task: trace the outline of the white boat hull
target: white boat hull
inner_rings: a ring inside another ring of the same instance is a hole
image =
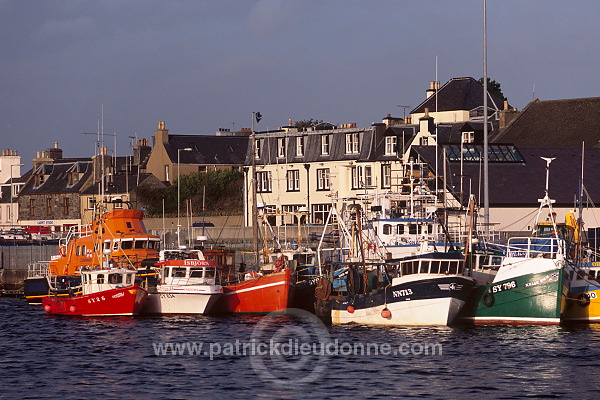
[[[207,314],[222,294],[222,287],[218,286],[210,287],[202,291],[184,290],[179,290],[169,287],[166,288],[159,286],[155,290],[149,293],[147,302],[142,312],[148,314]]]

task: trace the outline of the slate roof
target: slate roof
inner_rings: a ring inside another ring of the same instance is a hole
[[[438,90],[437,111],[441,112],[444,111],[471,110],[483,105],[483,85],[478,82],[473,77],[463,77],[461,78],[452,78]],[[432,95],[410,112],[411,114],[424,113],[427,107],[431,113],[436,111],[436,102],[435,95]],[[488,92],[488,107],[494,109],[502,109],[503,105],[503,100],[496,96]]]
[[[256,140],[260,141],[260,157],[256,159],[256,165],[269,164],[300,163],[351,160],[361,162],[374,160],[376,155],[376,128],[352,128],[328,130],[293,132],[261,133],[256,134]],[[359,133],[359,153],[346,154],[346,134]],[[321,139],[323,135],[329,135],[329,155],[321,154]],[[278,138],[286,138],[286,148],[285,157],[278,157]],[[299,137],[304,137],[304,151],[302,157],[296,154],[297,141]],[[246,166],[251,164],[251,147],[247,148]]]
[[[43,174],[48,176],[42,185],[35,187],[35,180],[33,176],[28,181],[23,188],[19,195],[45,194],[62,193],[78,193],[82,187],[91,176],[93,170],[92,161],[87,161],[65,162],[59,161],[51,164],[42,164],[33,174]],[[75,172],[75,171],[83,173],[78,182],[73,185],[68,185],[68,172]]]
[[[549,190],[550,198],[556,200],[555,206],[572,207],[578,191],[581,167],[581,150],[574,148],[517,148],[525,161],[521,163],[489,163],[489,192],[490,206],[517,207],[530,207],[535,210],[539,205],[538,199],[544,198],[546,162],[539,157],[557,157],[550,165]],[[479,182],[483,187],[483,178],[479,177],[483,168],[480,162],[463,162],[463,187],[466,194],[463,198],[468,199],[469,186],[476,197],[483,196],[483,188],[479,189]],[[600,149],[594,148],[585,150],[584,171],[600,171]],[[455,192],[460,191],[460,162],[449,162],[447,169],[447,179],[450,186],[454,187]],[[435,146],[414,146],[412,150],[415,157],[419,157],[431,166],[435,165]],[[600,199],[600,185],[595,185],[589,172],[584,180],[584,184],[592,200],[596,202]],[[478,202],[483,204],[483,197]]]
[[[137,187],[138,178],[137,174],[121,174],[110,177],[113,178],[106,183],[106,194],[119,194],[131,192]],[[90,186],[81,193],[83,195],[90,195],[98,193],[98,184]],[[154,175],[147,173],[140,173],[139,178],[140,186],[148,179]],[[164,186],[158,179],[155,180]]]
[[[169,135],[169,142],[164,144],[166,150],[172,162],[177,163],[178,155],[178,149],[192,148],[192,151],[180,151],[180,160],[181,164],[215,165],[232,165],[239,166],[243,165],[246,155],[248,149],[249,137],[245,136],[223,136],[201,135]]]
[[[523,147],[568,147],[581,148],[583,141],[586,147],[600,147],[600,97],[594,98],[585,98],[542,101],[538,99],[534,99],[521,111],[520,115],[501,132],[490,139],[493,141],[510,142]]]

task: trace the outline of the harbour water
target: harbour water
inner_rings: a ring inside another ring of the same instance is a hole
[[[600,391],[600,326],[560,327],[556,326],[488,327],[386,327],[353,325],[324,327],[301,312],[296,316],[233,316],[229,317],[173,316],[126,318],[71,318],[51,316],[17,298],[0,298],[0,360],[1,398],[44,399],[74,399],[91,398],[148,399],[241,398],[284,399],[307,398],[315,399],[442,398],[597,398]]]

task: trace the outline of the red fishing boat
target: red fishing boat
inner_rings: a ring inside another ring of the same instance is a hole
[[[288,308],[291,300],[292,290],[291,271],[288,269],[284,269],[278,272],[274,272],[263,275],[256,273],[249,273],[246,280],[230,285],[224,287],[224,295],[218,300],[221,304],[220,309],[222,311],[232,313],[267,313],[277,311],[282,311]]]
[[[40,304],[42,299],[47,296],[59,292],[63,295],[68,295],[68,288],[80,284],[82,268],[93,266],[99,267],[107,255],[119,266],[134,269],[141,270],[154,264],[158,259],[160,247],[160,239],[156,236],[147,233],[143,220],[143,214],[141,210],[132,209],[130,204],[126,202],[106,202],[102,203],[107,206],[113,205],[114,209],[100,214],[91,224],[74,227],[65,239],[60,242],[58,255],[53,256],[51,260],[38,263],[38,269],[30,269],[28,278],[24,282],[25,297],[28,302],[34,304]],[[148,273],[155,274],[154,270]]]
[[[82,279],[82,286],[70,290],[81,289],[69,296],[47,296],[42,299],[42,304],[45,311],[50,314],[77,316],[134,316],[139,314],[147,299],[148,294],[146,290],[138,286],[135,280],[136,271],[122,268],[92,269],[84,268],[80,270]]]

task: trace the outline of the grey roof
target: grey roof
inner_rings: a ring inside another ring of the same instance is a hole
[[[423,102],[410,112],[411,114],[420,113],[424,113],[426,107],[431,112],[437,111],[472,110],[483,105],[483,85],[471,77],[463,77],[461,78],[453,78],[441,87],[437,93],[437,109],[435,95],[430,96]],[[488,92],[488,107],[492,109],[502,109],[503,105],[503,100]]]
[[[243,166],[248,148],[249,138],[246,136],[222,136],[200,135],[169,135],[169,142],[164,144],[166,150],[172,162],[176,163],[178,160],[178,149],[182,149],[179,152],[180,164],[186,164],[211,165],[226,165]],[[182,150],[190,147],[191,151]]]
[[[572,206],[578,192],[581,167],[581,150],[574,148],[517,148],[525,162],[489,162],[489,197],[491,206],[522,206],[536,208],[539,204],[538,200],[544,196],[546,162],[539,157],[556,157],[550,167],[549,190],[549,197],[556,200],[556,205],[566,207]],[[478,199],[479,203],[483,203],[483,199],[479,195],[483,196],[479,184],[484,181],[481,177],[482,166],[480,162],[463,162],[463,190],[466,194],[463,198],[468,199],[469,186]],[[460,190],[460,162],[448,162],[447,173],[447,182],[457,194]],[[600,169],[600,148],[586,149],[584,167],[584,171],[596,171]],[[435,146],[413,146],[413,155],[430,164],[435,166]],[[592,200],[597,202],[600,197],[600,185],[595,185],[589,173],[584,180],[584,184]]]
[[[255,138],[260,144],[260,157],[256,159],[256,164],[300,163],[334,161],[344,160],[365,161],[374,160],[376,155],[376,128],[351,128],[328,130],[295,132],[257,133]],[[346,134],[359,133],[359,153],[346,153]],[[329,155],[321,155],[321,140],[324,135],[329,136]],[[278,143],[279,138],[284,138],[286,145],[285,157],[277,157]],[[302,156],[297,155],[297,142],[300,137],[304,138],[304,151]],[[251,165],[251,149],[249,146],[245,165]]]
[[[51,164],[43,164],[34,171],[31,178],[27,182],[20,193],[20,195],[31,194],[71,193],[79,192],[82,187],[90,177],[93,171],[92,162],[88,161],[64,162],[62,160]],[[67,176],[69,172],[79,172],[84,174],[74,185],[69,185]],[[42,174],[47,175],[47,177],[42,185],[35,187],[35,175]]]
[[[131,193],[138,185],[138,180],[141,187],[147,179],[152,179],[153,174],[147,173],[139,173],[139,178],[137,174],[122,174],[111,176],[107,182],[105,188],[107,194],[114,194]],[[82,192],[83,195],[90,195],[98,193],[98,184],[92,185]],[[156,183],[164,187],[164,184],[155,178]]]
[[[580,148],[585,141],[585,147],[600,147],[600,97],[586,98],[542,101],[538,99],[532,100],[521,112],[519,116],[502,131],[490,139],[494,141],[510,142],[522,147],[571,147]]]

